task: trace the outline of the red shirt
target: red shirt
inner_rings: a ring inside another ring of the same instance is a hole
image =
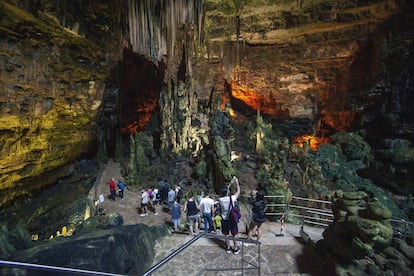
[[[115,181],[111,179],[109,183],[110,189],[111,190],[115,190],[116,189],[116,185]]]

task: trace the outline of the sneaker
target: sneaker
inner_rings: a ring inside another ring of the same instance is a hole
[[[240,247],[237,247],[234,251],[235,256],[236,255],[240,253]]]
[[[147,214],[140,214],[141,217],[143,217]]]
[[[157,212],[155,212],[154,215],[158,216],[160,214]]]
[[[231,251],[231,248],[227,248],[226,251],[226,253],[231,253],[232,249]]]

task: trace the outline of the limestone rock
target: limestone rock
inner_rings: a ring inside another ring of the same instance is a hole
[[[123,224],[123,218],[120,214],[116,213],[110,213],[108,219],[108,224],[111,226],[115,227],[122,226]]]
[[[96,123],[99,110],[100,96],[104,88],[104,81],[110,67],[100,65],[100,61],[104,59],[105,53],[97,44],[73,32],[66,31],[57,21],[42,13],[35,15],[2,0],[0,4],[0,36],[5,39],[0,40],[0,72],[2,81],[0,83],[0,125],[1,131],[0,142],[1,146],[0,159],[1,190],[0,205],[6,204],[15,198],[29,193],[34,190],[53,183],[67,174],[68,165],[75,161],[83,154],[89,154],[94,149],[91,145],[96,139]]]
[[[346,192],[342,193],[336,193],[333,202],[334,224],[327,229],[324,233],[324,237],[330,242],[338,246],[333,248],[337,254],[349,260],[362,258],[365,256],[372,256],[375,251],[385,248],[391,244],[393,230],[389,220],[379,215],[367,215],[372,213],[367,212],[370,202],[380,210],[385,210],[381,213],[387,214],[386,209],[375,200],[369,200],[368,195],[363,192]]]
[[[370,219],[381,220],[385,220],[390,219],[392,215],[391,211],[379,202],[377,198],[373,198],[368,202],[367,207],[365,214],[360,214],[363,216]]]
[[[18,255],[13,256],[13,260],[25,262],[76,268],[89,270],[132,275],[141,275],[148,269],[152,262],[154,255],[154,246],[157,239],[169,232],[167,226],[151,227],[139,224],[112,228],[105,230],[96,230],[89,233],[84,233],[79,237],[68,239],[55,239],[52,241],[43,242],[38,247],[34,247],[26,251],[20,251]]]

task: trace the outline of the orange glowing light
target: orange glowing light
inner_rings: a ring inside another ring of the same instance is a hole
[[[257,93],[252,89],[248,88],[247,86],[241,85],[234,81],[230,81],[231,89],[231,94],[234,98],[244,102],[248,106],[255,110],[259,110],[263,113],[270,115],[274,115],[278,117],[288,117],[288,111],[281,109],[280,104],[274,99],[270,96],[266,97]]]
[[[316,137],[312,135],[302,135],[304,136],[299,136],[294,138],[293,143],[297,146],[301,148],[304,146],[304,143],[307,143],[312,151],[317,151],[318,147],[322,144],[325,144],[330,142],[329,138],[323,137]]]
[[[131,122],[128,122],[127,126],[123,128],[122,128],[121,132],[126,133],[134,134],[140,131],[143,131],[147,123],[150,121],[152,112],[157,108],[158,103],[158,99],[147,99],[147,101],[143,103],[141,103],[138,108],[137,106],[136,112],[134,116],[137,119]]]
[[[355,112],[351,111],[341,111],[323,110],[321,113],[320,125],[317,127],[323,129],[327,127],[336,131],[345,131],[349,129],[350,129],[355,117]]]

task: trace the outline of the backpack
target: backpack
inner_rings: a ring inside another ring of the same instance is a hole
[[[233,206],[233,203],[230,195],[230,204],[229,209],[230,207],[229,216],[229,220],[232,226],[233,225],[238,225],[236,224],[240,221],[241,215],[239,208],[235,206]]]
[[[265,213],[265,208],[266,206],[264,202],[255,202],[253,205],[253,219],[255,222],[262,223],[265,221],[266,214]]]

